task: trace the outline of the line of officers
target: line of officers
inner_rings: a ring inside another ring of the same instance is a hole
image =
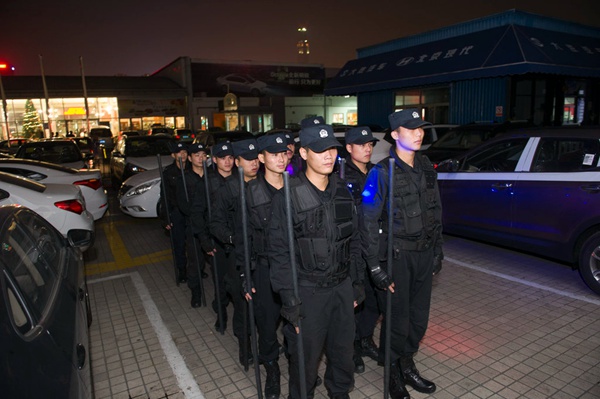
[[[228,324],[228,304],[233,304],[232,327],[239,344],[240,363],[246,367],[254,362],[258,394],[262,397],[258,364],[262,364],[266,372],[264,395],[267,399],[275,399],[281,396],[279,355],[284,352],[289,361],[289,399],[313,398],[316,386],[322,382],[317,372],[322,354],[328,358],[323,381],[330,398],[348,398],[354,384],[354,373],[365,372],[364,356],[387,366],[384,390],[394,399],[410,399],[407,385],[420,392],[431,393],[437,389],[435,384],[421,376],[415,365],[414,358],[428,325],[433,275],[440,271],[443,257],[441,233],[441,208],[435,170],[427,158],[418,152],[424,135],[422,127],[427,124],[416,109],[406,109],[389,115],[393,145],[388,158],[375,165],[370,162],[372,151],[378,140],[367,127],[352,128],[345,133],[347,156],[344,162],[338,162],[337,150],[341,145],[334,136],[333,130],[321,117],[307,118],[301,123],[299,152],[294,153],[294,138],[285,133],[264,135],[256,139],[218,143],[211,147],[212,166],[206,168],[207,150],[202,144],[173,144],[172,155],[175,161],[163,171],[163,186],[169,213],[161,212],[164,224],[170,231],[178,284],[186,282],[191,291],[191,307],[199,307],[203,301],[202,278],[206,278],[205,265],[210,265],[215,291],[211,306],[217,316],[215,328],[223,334]],[[382,322],[378,348],[372,338],[378,320]],[[283,342],[279,342],[277,331],[283,318]]]

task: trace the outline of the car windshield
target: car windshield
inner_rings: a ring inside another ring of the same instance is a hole
[[[494,135],[493,131],[479,130],[451,130],[437,141],[432,144],[430,148],[435,149],[452,149],[465,150],[470,149],[483,142],[493,137]]]
[[[132,157],[143,157],[161,155],[170,155],[168,144],[171,140],[168,138],[155,137],[153,140],[150,136],[143,137],[127,139],[126,146],[126,155]]]
[[[45,142],[33,143],[30,145],[23,145],[19,150],[17,154],[18,158],[32,159],[42,161],[59,164],[77,162],[82,160],[81,153],[75,143],[69,141],[67,142]]]

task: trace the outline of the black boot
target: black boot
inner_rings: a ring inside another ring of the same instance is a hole
[[[192,308],[196,308],[201,307],[201,292],[200,287],[196,287],[191,290],[192,294],[191,301],[191,304]]]
[[[363,373],[365,370],[365,365],[363,359],[362,361],[361,352],[360,341],[356,340],[354,343],[353,361],[354,363],[354,372],[358,374]]]
[[[244,366],[253,364],[254,359],[253,358],[250,341],[250,337],[248,337],[245,341],[242,337],[242,339],[238,339],[239,347],[239,359],[242,366]],[[245,355],[247,352],[247,356],[245,360]]]
[[[436,385],[432,382],[421,377],[415,365],[412,355],[409,355],[400,357],[400,369],[405,383],[413,387],[417,391],[423,393],[433,393],[436,389]]]
[[[362,356],[366,356],[370,358],[375,361],[378,361],[379,351],[373,340],[372,336],[367,336],[369,337],[364,337],[360,339],[360,344],[361,352]]]
[[[396,362],[392,362],[390,366],[389,394],[391,399],[410,399],[410,396],[406,388],[400,371]]]
[[[274,361],[264,362],[263,365],[266,371],[265,389],[264,391],[265,395],[265,399],[279,399],[280,395],[280,369],[277,360],[272,360]]]

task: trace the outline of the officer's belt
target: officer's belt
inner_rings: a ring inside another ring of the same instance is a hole
[[[433,242],[431,238],[427,237],[416,240],[412,240],[404,239],[398,237],[394,237],[393,241],[394,247],[401,250],[414,251],[423,251],[427,250],[431,247]]]
[[[313,286],[321,288],[328,288],[333,287],[338,285],[345,280],[348,276],[348,272],[347,270],[332,276],[317,276],[303,273],[299,270],[298,279],[298,284],[302,286]]]

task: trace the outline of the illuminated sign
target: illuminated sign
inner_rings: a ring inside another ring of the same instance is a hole
[[[64,115],[85,115],[86,113],[84,108],[78,107],[70,107],[72,108],[68,108],[67,111],[64,112]]]

